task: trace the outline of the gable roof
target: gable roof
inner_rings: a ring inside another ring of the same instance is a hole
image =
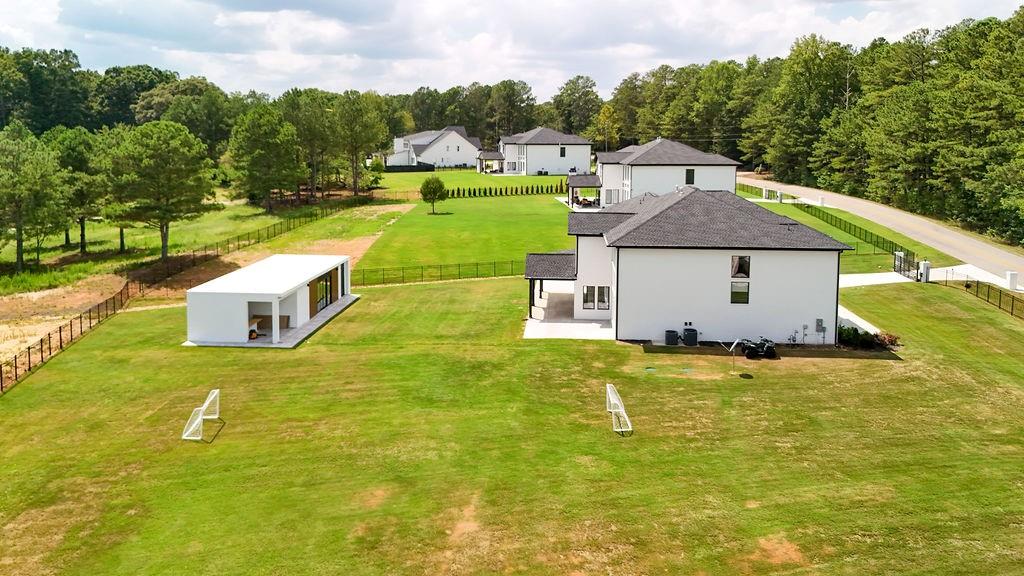
[[[738,166],[742,164],[719,154],[706,153],[685,144],[666,139],[658,138],[642,145],[633,147],[627,156],[619,159],[618,163],[625,165],[707,165]]]
[[[712,248],[810,250],[842,251],[850,247],[812,228],[770,211],[727,191],[706,191],[690,186],[666,195],[644,194],[612,205],[598,212],[574,212],[569,214],[569,235],[603,236],[608,246],[626,248],[650,247],[667,248]]]
[[[431,130],[423,131],[403,136],[403,139],[408,141],[417,155],[419,155],[430,147],[435,142],[448,133],[454,133],[458,134],[478,149],[482,146],[478,137],[468,137],[464,126],[447,126],[440,130]]]
[[[482,160],[504,160],[504,156],[500,151],[481,150],[478,155],[478,158]]]
[[[789,218],[770,211],[727,191],[707,191],[692,187],[687,187],[664,196],[642,195],[625,208],[634,211],[633,215],[604,234],[607,244],[617,247],[729,248],[843,251],[850,247],[820,232]]]
[[[588,145],[592,144],[589,140],[575,135],[566,134],[544,127],[538,127],[528,131],[517,134],[501,137],[501,141],[507,144],[521,144],[558,145],[575,144]]]
[[[569,188],[600,188],[602,184],[600,177],[595,174],[571,174],[567,176],[566,186]]]

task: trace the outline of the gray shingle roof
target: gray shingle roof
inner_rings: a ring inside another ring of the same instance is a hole
[[[739,166],[738,162],[717,154],[706,153],[684,144],[670,140],[659,138],[634,148],[628,156],[619,160],[619,164],[630,165],[691,165],[695,166],[706,165]]]
[[[576,144],[584,144],[589,145],[591,142],[579,136],[566,134],[544,127],[538,127],[528,131],[508,136],[502,136],[501,141],[507,144],[544,144],[553,145]]]
[[[606,209],[598,212],[571,212],[568,216],[568,234],[580,236],[599,236],[612,229],[620,224],[632,216],[632,214],[616,213],[610,212]]]
[[[598,163],[607,164],[619,164],[624,159],[630,156],[630,151],[616,151],[614,152],[597,152],[596,155]]]
[[[484,160],[503,160],[504,156],[501,152],[497,151],[480,151],[477,158]]]
[[[572,174],[567,177],[567,188],[600,188],[602,184],[600,178],[595,174]]]
[[[448,132],[454,132],[460,135],[478,149],[482,146],[478,137],[467,137],[465,128],[461,126],[448,126],[440,130],[431,130],[423,131],[403,136],[404,139],[408,141],[416,154],[419,155],[433,144],[437,140]]]
[[[576,262],[575,249],[556,252],[546,253],[527,253],[524,278],[533,279],[558,280],[575,280],[576,276],[575,266]]]
[[[847,251],[850,247],[818,231],[745,200],[728,191],[706,191],[693,187],[687,187],[675,192],[660,196],[646,195],[612,206],[608,210],[631,210],[633,214],[603,234],[608,245],[618,247],[727,248]]]

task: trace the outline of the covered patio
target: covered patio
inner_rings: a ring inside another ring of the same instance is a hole
[[[525,276],[529,281],[529,316],[525,324],[523,339],[571,339],[614,340],[614,333],[610,321],[577,320],[573,318],[574,291],[576,272],[576,256],[575,249],[550,253],[532,253],[527,255]]]
[[[570,174],[567,178],[567,202],[570,209],[587,208],[600,208],[600,189],[602,185],[600,177],[595,174]],[[580,190],[589,190],[594,190],[592,197],[585,197],[580,195]]]
[[[504,159],[504,155],[500,152],[496,151],[480,151],[477,158],[477,173],[493,173],[502,172],[502,168]]]

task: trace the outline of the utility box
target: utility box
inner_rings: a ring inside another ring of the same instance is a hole
[[[1018,290],[1018,271],[1006,271],[1006,277],[1008,288],[1013,291]]]

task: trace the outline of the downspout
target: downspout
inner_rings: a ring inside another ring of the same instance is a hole
[[[838,346],[838,327],[839,329],[838,315],[840,284],[839,280],[840,276],[840,263],[842,251],[836,251],[836,289],[835,312],[835,320],[833,334],[834,346]]]
[[[614,339],[619,340],[618,336],[619,324],[619,294],[621,289],[620,284],[620,269],[619,248],[616,246],[615,253],[615,266],[616,274],[614,306],[615,306],[614,333]]]

